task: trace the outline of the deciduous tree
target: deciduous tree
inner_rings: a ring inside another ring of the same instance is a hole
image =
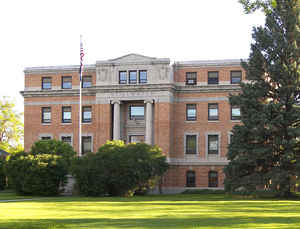
[[[6,98],[4,98],[0,100],[0,148],[8,152],[12,152],[22,150],[23,148],[22,142],[23,140],[24,128],[23,130],[22,114],[17,112],[14,110],[15,106],[15,104],[11,101]]]

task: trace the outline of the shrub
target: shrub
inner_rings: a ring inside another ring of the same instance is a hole
[[[73,165],[72,172],[76,180],[79,191],[81,194],[89,196],[109,195],[118,196],[125,196],[132,195],[137,190],[144,190],[152,185],[156,185],[154,181],[166,171],[168,167],[164,157],[161,153],[161,150],[156,146],[151,146],[143,143],[131,144],[126,145],[121,141],[108,141],[106,144],[99,148],[98,152],[94,154],[88,154],[75,160]]]
[[[36,155],[43,154],[50,154],[55,155],[62,156],[69,166],[70,166],[72,160],[76,154],[76,153],[70,145],[61,141],[55,140],[56,139],[52,139],[50,140],[41,140],[34,143],[31,149],[30,154]]]
[[[5,168],[9,182],[16,192],[21,194],[40,195],[50,196],[59,194],[62,190],[60,189],[66,184],[68,171],[75,154],[76,154],[71,146],[60,141],[54,140],[42,140],[34,143],[31,149],[30,153],[20,152],[11,155],[8,159]]]
[[[5,189],[6,185],[6,177],[4,167],[5,163],[5,159],[4,157],[0,157],[0,190],[1,190]]]
[[[36,195],[45,195],[43,196],[57,195],[61,191],[60,188],[62,186],[66,183],[67,167],[66,161],[60,156],[48,154],[35,155],[23,153],[18,153],[10,157],[6,164],[6,169],[8,177],[17,193],[21,194]]]

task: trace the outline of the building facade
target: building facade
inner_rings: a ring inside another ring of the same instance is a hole
[[[229,94],[238,93],[240,89],[239,82],[245,79],[245,73],[240,64],[240,60],[194,61],[170,63],[170,59],[148,57],[136,54],[130,54],[119,58],[103,61],[98,61],[94,64],[85,66],[82,81],[82,152],[96,152],[98,148],[108,140],[119,139],[128,142],[144,142],[160,146],[171,167],[163,179],[163,191],[168,192],[178,192],[188,188],[222,188],[224,179],[223,167],[229,162],[226,158],[227,146],[230,140],[232,126],[240,123],[240,109],[236,107],[231,107],[228,100]],[[29,151],[32,144],[39,139],[55,138],[70,143],[78,152],[79,112],[79,78],[78,74],[79,66],[56,66],[52,67],[33,67],[25,69],[25,88],[22,92],[24,99],[24,110],[25,150]]]

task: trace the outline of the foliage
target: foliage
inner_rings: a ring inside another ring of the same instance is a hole
[[[255,42],[251,47],[251,53],[248,63],[243,63],[249,83],[241,85],[242,92],[238,95],[231,95],[230,100],[231,105],[237,105],[241,107],[243,125],[238,125],[233,128],[233,135],[231,144],[229,145],[228,158],[230,162],[225,169],[225,188],[229,191],[234,191],[242,188],[250,192],[254,192],[260,189],[265,189],[273,191],[279,196],[290,196],[295,182],[295,177],[300,175],[300,110],[299,106],[300,90],[300,53],[299,42],[300,34],[299,9],[296,5],[296,1],[277,1],[276,7],[270,8],[271,11],[267,14],[265,27],[254,28],[253,38]]]
[[[277,2],[281,2],[283,0],[239,0],[239,1],[243,6],[246,13],[252,13],[257,10],[260,9],[261,9],[266,13],[264,14],[268,14],[272,13],[273,9],[277,7]],[[296,2],[297,2],[299,8],[300,6],[300,0],[290,0]]]
[[[22,115],[23,114],[19,113],[18,113],[14,110],[15,104],[5,98],[3,98],[0,102],[0,149],[4,150],[8,152],[13,152],[18,151],[23,149],[22,142],[24,133],[22,119],[21,121]]]
[[[76,154],[73,149],[69,144],[55,140],[42,140],[34,143],[31,149],[30,153],[20,152],[11,154],[8,159],[5,168],[9,182],[16,191],[18,193],[36,195],[44,195],[46,196],[59,194],[63,190],[60,190],[65,184],[67,180],[67,176],[71,162]]]
[[[69,166],[70,166],[72,160],[76,153],[70,145],[61,141],[55,140],[56,139],[52,139],[50,140],[41,140],[37,141],[33,144],[31,149],[30,154],[34,155],[45,154],[50,154],[55,155],[62,156]]]
[[[67,162],[62,158],[64,157],[50,154],[28,154],[24,152],[22,152],[11,155],[6,163],[6,169],[8,177],[17,193],[21,194],[30,195],[41,195],[45,196],[56,195],[60,193],[60,187],[66,183],[66,176],[68,172],[67,167]]]
[[[97,153],[91,153],[79,158],[75,159],[72,170],[78,186],[79,192],[84,195],[91,196],[96,196],[109,194],[115,196],[125,196],[132,195],[136,190],[140,190],[149,185],[166,171],[168,167],[164,157],[161,153],[161,150],[156,146],[151,146],[143,143],[131,144],[126,145],[121,141],[108,141],[106,144],[100,147]]]
[[[4,157],[1,157],[0,155],[0,190],[3,190],[6,186],[6,176],[4,170],[4,165],[5,161]]]

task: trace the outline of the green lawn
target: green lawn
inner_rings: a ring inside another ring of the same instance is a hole
[[[30,201],[0,203],[0,229],[11,229],[64,228],[84,228],[88,229],[99,228],[107,229],[110,228],[147,228],[145,229],[156,228],[178,229],[185,228],[249,228],[253,229],[258,228],[300,228],[300,201],[294,200],[253,200],[229,197],[219,194],[212,194],[210,195],[173,195],[151,196],[127,198],[95,198],[73,197],[44,198]]]

